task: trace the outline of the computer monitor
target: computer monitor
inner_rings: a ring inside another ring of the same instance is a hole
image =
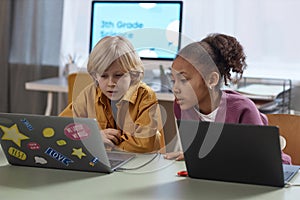
[[[139,55],[142,59],[157,60],[173,60],[175,57],[180,47],[182,19],[182,13],[183,1],[177,1],[112,1],[92,1],[91,25],[90,36],[90,52],[100,39],[106,36],[120,35],[125,37],[131,41]]]

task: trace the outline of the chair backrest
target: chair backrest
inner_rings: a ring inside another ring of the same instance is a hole
[[[180,149],[180,144],[177,126],[173,109],[173,101],[159,99],[158,102],[160,106],[162,122],[163,124],[164,138],[165,142],[166,152],[170,152],[179,151]]]
[[[93,80],[89,74],[85,72],[76,72],[78,73],[73,73],[68,75],[68,104],[72,102],[73,99],[77,97],[82,90],[88,85],[93,82]]]
[[[300,165],[300,116],[298,115],[286,114],[267,114],[269,125],[278,126],[279,128],[280,135],[282,135],[286,140],[286,146],[284,150],[283,150],[286,154],[290,155],[292,159],[292,163],[296,165]]]

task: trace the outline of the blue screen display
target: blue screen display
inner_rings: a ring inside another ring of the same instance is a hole
[[[141,58],[148,59],[155,59],[170,60],[174,59],[177,52],[180,46],[180,36],[182,20],[182,1],[166,1],[162,2],[158,1],[92,1],[92,8],[90,40],[90,51],[100,39],[106,36],[121,35],[125,37],[131,41]]]

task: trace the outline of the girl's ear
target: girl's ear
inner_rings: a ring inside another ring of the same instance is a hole
[[[207,84],[208,82],[208,87],[211,89],[215,87],[217,84],[218,86],[219,79],[220,77],[218,73],[216,72],[212,72],[208,77]]]

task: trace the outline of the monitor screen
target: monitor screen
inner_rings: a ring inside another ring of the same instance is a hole
[[[102,37],[109,36],[120,35],[129,39],[142,59],[167,60],[173,60],[175,57],[180,47],[180,41],[182,21],[182,1],[93,1],[92,4],[90,41],[90,51]]]

